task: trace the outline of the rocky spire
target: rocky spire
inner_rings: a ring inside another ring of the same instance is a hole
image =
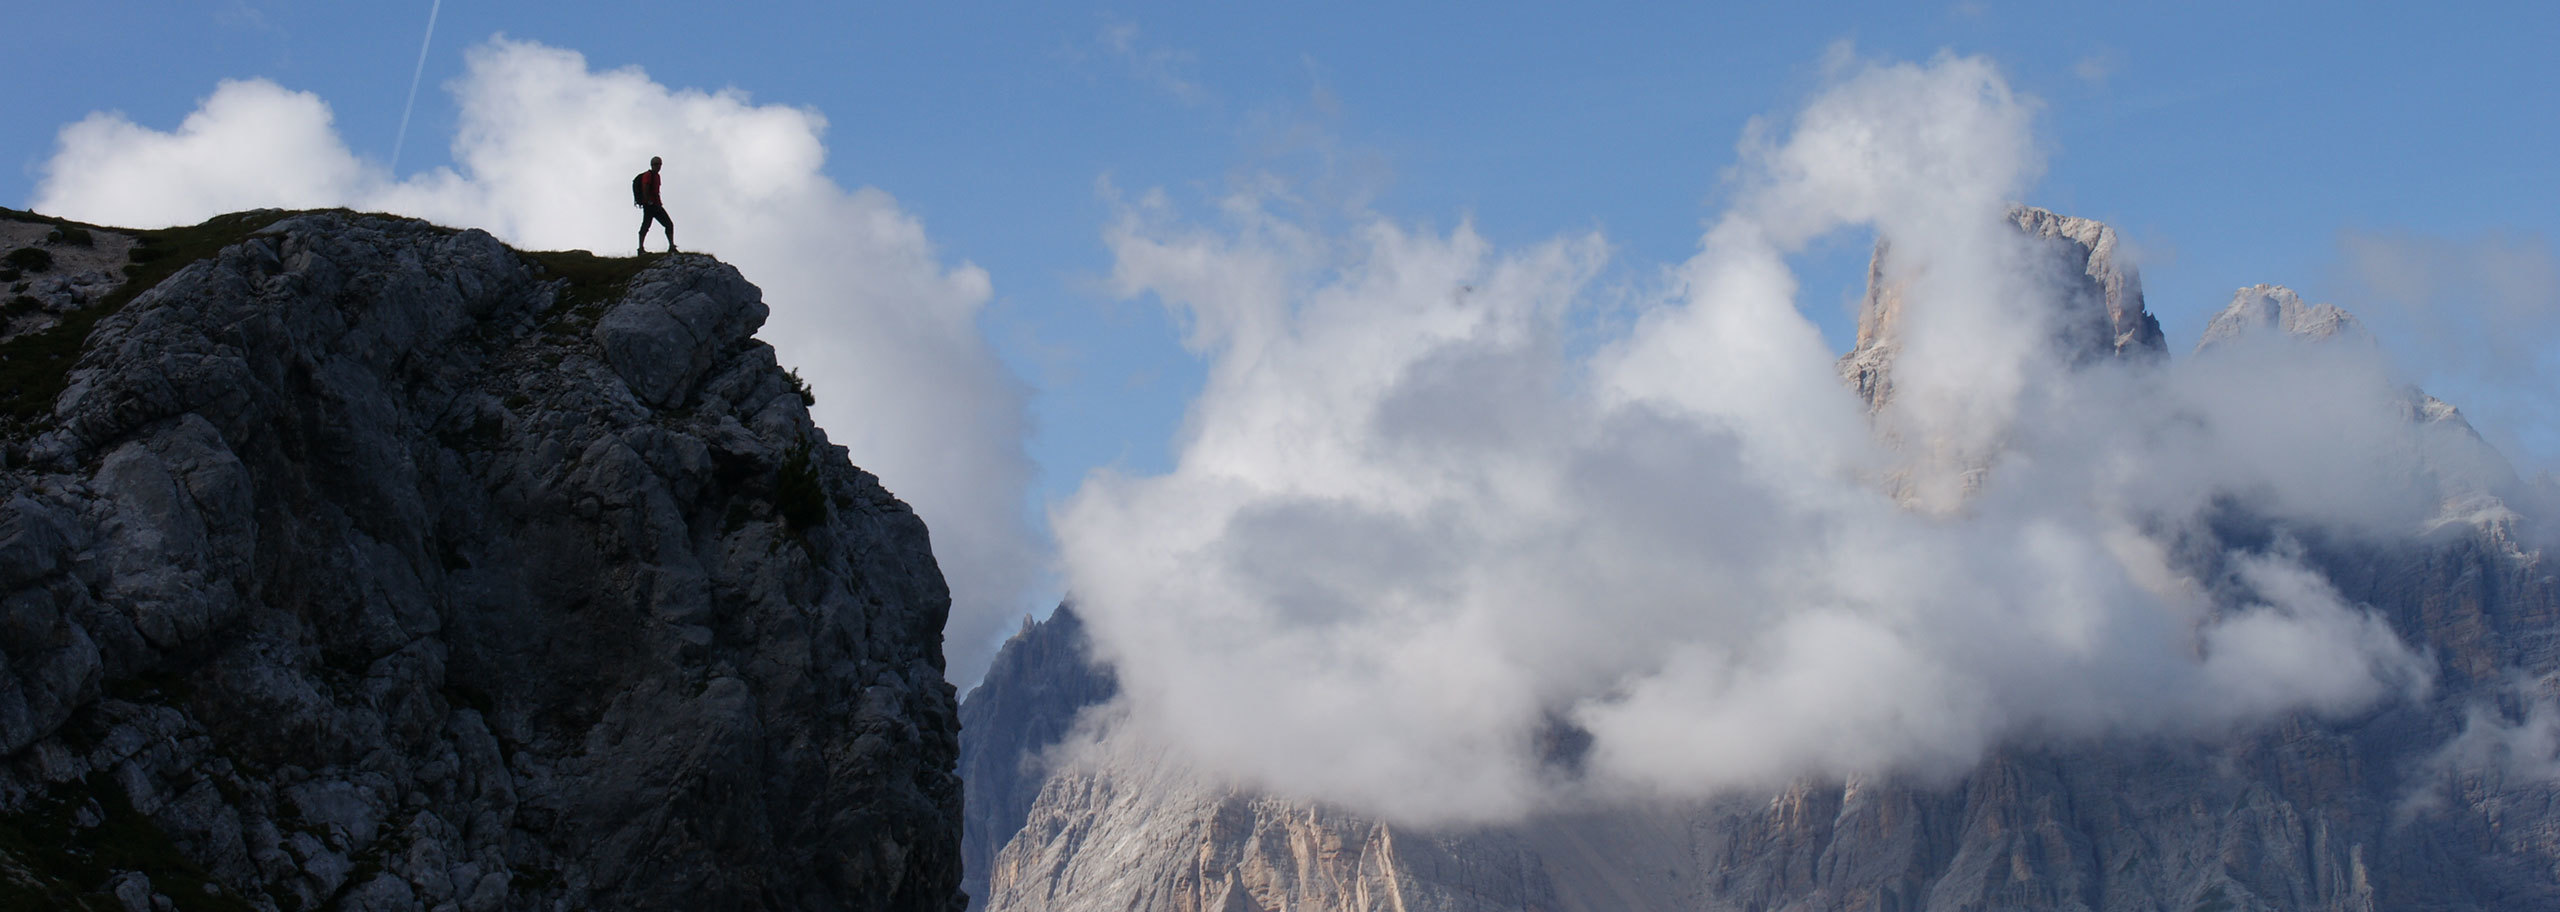
[[[1082,709],[1109,700],[1119,692],[1113,671],[1091,658],[1082,622],[1070,605],[1060,604],[1044,622],[1026,618],[1020,631],[1005,643],[981,684],[966,697],[959,710],[963,732],[959,770],[967,786],[964,797],[963,882],[971,910],[984,909],[990,893],[990,876],[997,852],[1023,828],[1031,807],[1049,773],[1044,755],[1068,735]]]
[[[2209,323],[2197,346],[2199,353],[2219,343],[2257,332],[2274,331],[2306,339],[2358,338],[2370,341],[2370,337],[2356,317],[2331,304],[2306,305],[2294,290],[2280,285],[2260,284],[2239,289],[2230,304]]]
[[[2157,358],[2167,351],[2157,320],[2145,310],[2138,270],[2119,260],[2119,244],[2114,228],[2096,220],[2060,215],[2037,207],[2017,206],[2008,211],[2007,220],[2046,252],[2045,266],[2052,271],[2059,294],[2055,301],[2055,344],[2074,364],[2109,358]],[[1880,407],[1891,396],[1891,364],[1898,352],[1907,280],[1897,274],[1890,238],[1879,238],[1870,262],[1856,345],[1839,363],[1841,373],[1873,407]]]

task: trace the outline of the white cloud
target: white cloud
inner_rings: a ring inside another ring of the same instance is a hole
[[[138,126],[119,113],[99,112],[60,131],[60,152],[44,166],[45,176],[31,205],[37,210],[105,224],[150,227],[196,222],[213,214],[263,206],[302,208],[335,205],[345,201],[349,189],[378,181],[337,137],[327,105],[313,94],[290,91],[263,80],[224,81],[171,133]]]
[[[2084,56],[2075,62],[2072,68],[2073,75],[2087,83],[2104,86],[2120,66],[2120,55],[2110,49],[2103,49]]]
[[[1118,61],[1130,77],[1160,89],[1184,105],[1201,105],[1213,100],[1208,90],[1185,73],[1197,63],[1196,55],[1191,52],[1144,43],[1137,24],[1126,22],[1111,22],[1097,31],[1095,43],[1105,54]]]
[[[2219,731],[2289,712],[2344,713],[2427,688],[2427,665],[2286,548],[2196,552],[2209,512],[2232,503],[2295,525],[2355,535],[2412,535],[2444,499],[2404,397],[2372,350],[2266,340],[2178,364],[2073,366],[2049,346],[2054,274],[2002,215],[2039,171],[2027,101],[1981,59],[1944,57],[1921,66],[1842,61],[1830,86],[1793,118],[1753,126],[1731,206],[1620,337],[1583,345],[1608,245],[1588,235],[1503,251],[1466,226],[1438,233],[1355,212],[1347,232],[1275,215],[1267,186],[1218,200],[1213,223],[1190,222],[1159,193],[1140,197],[1106,232],[1120,293],[1161,299],[1212,365],[1167,475],[1097,474],[1052,517],[1071,590],[1124,687],[1123,733],[1250,784],[1413,821],[1502,820],[1567,801],[1770,787],[1804,774],[1955,773],[2005,739]],[[1888,236],[1910,276],[1894,402],[1872,422],[1798,304],[1789,258],[1829,232],[1864,227]],[[1537,756],[1541,735],[1562,718],[1593,736],[1576,773]]]
[[[2432,391],[2459,401],[2514,453],[2547,467],[2560,463],[2560,424],[2551,411],[2549,391],[2560,384],[2560,256],[2548,239],[2531,235],[2490,234],[2464,239],[2348,231],[2340,238],[2348,301],[2407,357]]]
[[[682,248],[716,253],[762,287],[773,314],[762,335],[817,388],[817,421],[926,519],[956,602],[946,640],[954,680],[972,681],[1017,616],[1043,558],[1021,513],[1031,469],[1023,450],[1027,395],[979,334],[976,320],[991,294],[989,277],[975,265],[947,265],[918,222],[881,190],[841,188],[823,173],[825,119],[812,110],[751,103],[744,93],[670,89],[633,67],[597,73],[572,51],[498,38],[470,50],[465,74],[450,85],[461,110],[451,169],[399,179],[355,157],[336,134],[323,100],[260,80],[223,82],[174,132],[158,132],[105,112],[65,128],[31,206],[37,210],[94,222],[136,226],[183,224],[242,208],[348,206],[479,227],[526,248],[632,249],[638,221],[625,185],[652,155],[666,158],[665,195]]]

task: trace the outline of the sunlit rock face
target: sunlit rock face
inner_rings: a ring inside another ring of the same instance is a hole
[[[767,311],[738,271],[702,255],[630,260],[518,253],[484,234],[371,215],[270,213],[228,223],[239,235],[98,322],[48,411],[14,431],[0,478],[0,826],[0,907],[240,909],[843,909],[944,911],[959,904],[957,706],[943,678],[940,639],[949,597],[920,520],[810,423],[803,392],[754,336]]]
[[[962,740],[959,773],[967,784],[964,803],[967,826],[963,839],[964,883],[973,909],[984,908],[993,860],[1010,834],[1020,830],[1049,775],[1043,759],[1070,733],[1080,711],[1115,697],[1118,684],[1109,670],[1089,659],[1082,620],[1069,605],[1061,605],[1044,621],[1025,620],[1019,632],[1008,641],[982,682],[961,703]]]
[[[2019,206],[2009,210],[2008,219],[2029,241],[2027,254],[2033,261],[2025,270],[2048,286],[2058,306],[2048,311],[2053,347],[2077,364],[2115,357],[2140,361],[2160,358],[2167,350],[2157,319],[2145,310],[2139,272],[2121,259],[2115,229],[2095,220],[2061,215],[2037,207]],[[1856,344],[1839,362],[1840,372],[1873,408],[1880,408],[1892,397],[1892,362],[1900,350],[1909,267],[1894,260],[1889,240],[1880,239],[1870,259],[1867,288],[1861,303]]]
[[[2280,285],[2261,284],[2238,290],[2230,304],[2209,323],[2198,344],[2199,351],[2227,341],[2258,333],[2278,333],[2309,342],[2341,338],[2371,342],[2360,322],[2333,304],[2307,305],[2294,290]]]
[[[2560,636],[2560,585],[2543,553],[2548,521],[2500,499],[2516,482],[2451,407],[2410,389],[2405,413],[2427,451],[2417,465],[2486,484],[2444,487],[2445,510],[2407,535],[2352,534],[2268,518],[2237,500],[2166,539],[2177,571],[2207,589],[2241,588],[2231,554],[2296,553],[2349,603],[2370,610],[2429,665],[2423,685],[2344,714],[2297,713],[2198,734],[2016,736],[1956,776],[1805,777],[1781,789],[1692,801],[1569,800],[1513,823],[1484,826],[1406,825],[1326,802],[1299,800],[1189,767],[1120,724],[1110,690],[1037,684],[1098,680],[1110,674],[1073,643],[1081,628],[1071,617],[1028,626],[998,661],[1007,682],[974,695],[963,747],[978,753],[972,769],[1005,769],[1004,794],[1036,794],[1020,815],[971,811],[972,844],[997,847],[970,875],[992,911],[1260,912],[1283,910],[2092,910],[2483,910],[2560,908]],[[2020,207],[2009,218],[2052,262],[2052,338],[2065,366],[2165,364],[2167,347],[2107,226]],[[2206,349],[2243,336],[2274,345],[2326,345],[2361,334],[2351,316],[2273,286],[2245,289],[2207,333]],[[1899,302],[1890,245],[1879,245],[1857,348],[1841,362],[1842,375],[1880,409],[1890,400]]]

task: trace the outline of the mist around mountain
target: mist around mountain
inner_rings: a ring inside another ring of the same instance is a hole
[[[2560,904],[2560,647],[2560,583],[2543,557],[2548,519],[2506,501],[2531,491],[2450,405],[2409,387],[2361,388],[2403,447],[2390,467],[2437,496],[2395,532],[2284,515],[2267,491],[2218,497],[2155,552],[2160,568],[2202,601],[2188,645],[2224,705],[2204,724],[2121,719],[2113,729],[2051,728],[2008,734],[1957,767],[1809,765],[1786,780],[1628,794],[1594,781],[1593,732],[1561,713],[1515,749],[1534,760],[1553,799],[1505,819],[1399,816],[1399,806],[1283,790],[1201,763],[1139,722],[1142,711],[1109,687],[1058,687],[1044,682],[1109,681],[1119,670],[1096,650],[1083,614],[1067,606],[1016,636],[964,709],[963,764],[1004,798],[981,797],[968,818],[973,908],[1004,910],[2204,909],[2227,910],[2525,909]],[[2018,208],[2008,221],[2083,280],[2052,300],[2073,371],[2194,371],[2219,380],[2255,358],[2316,367],[2370,360],[2376,349],[2353,316],[2272,285],[2243,289],[2177,366],[2141,304],[2138,275],[2105,256],[2113,231],[2096,222]],[[1883,418],[1892,412],[1901,295],[1891,244],[1880,244],[1859,347],[1839,361],[1842,380]],[[1915,514],[1935,509],[1909,475],[1879,475],[1868,483]],[[1967,496],[1987,498],[2011,462],[1958,463]],[[2390,657],[2390,665],[2306,668],[2305,635],[2340,657]],[[2290,676],[2338,688],[2288,706],[2272,693]],[[1371,746],[1333,741],[1303,748],[1356,758]],[[2104,695],[2125,702],[2176,696],[2155,689]]]
[[[1052,659],[982,688],[978,718],[1005,717],[1028,679],[1109,674],[1116,694],[1078,709],[1065,737],[963,733],[974,764],[1046,775],[1023,816],[975,817],[991,909],[2504,909],[2559,904],[2551,812],[2555,671],[2549,479],[2521,477],[2453,406],[2411,386],[2351,315],[2272,285],[2243,289],[2190,352],[2177,351],[2148,312],[2127,246],[2107,224],[2018,205],[2041,166],[2027,103],[1980,59],[1945,57],[1923,64],[1844,63],[1800,112],[1749,131],[1728,208],[1709,222],[1697,255],[1603,320],[1588,313],[1608,247],[1586,235],[1506,251],[1476,233],[1366,221],[1337,236],[1247,194],[1198,224],[1158,199],[1132,205],[1113,235],[1119,287],[1183,313],[1212,368],[1170,472],[1099,476],[1054,515],[1076,604],[1070,635],[1032,627],[1008,650]],[[1862,228],[1878,236],[1856,347],[1839,356],[1800,312],[1789,259],[1819,237]]]

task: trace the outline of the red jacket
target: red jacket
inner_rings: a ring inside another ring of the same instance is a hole
[[[643,204],[651,206],[663,206],[660,196],[660,174],[653,170],[642,173],[639,177]]]

